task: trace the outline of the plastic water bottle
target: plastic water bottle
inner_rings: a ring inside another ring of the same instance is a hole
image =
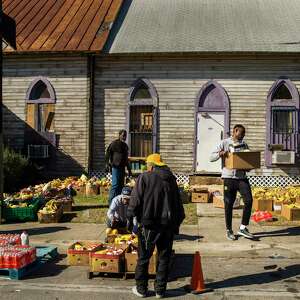
[[[29,246],[29,236],[26,231],[23,231],[21,235],[21,245],[24,246]]]

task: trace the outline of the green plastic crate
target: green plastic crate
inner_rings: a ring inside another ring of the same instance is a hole
[[[4,205],[3,212],[3,216],[6,221],[35,221],[37,218],[37,212],[40,207],[42,200],[42,198],[38,197],[37,198],[33,198],[33,200],[29,203],[32,204],[32,207],[19,207],[15,208],[5,207]]]

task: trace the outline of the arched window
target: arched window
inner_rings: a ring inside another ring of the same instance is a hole
[[[158,98],[156,90],[151,82],[146,79],[138,79],[133,84],[129,92],[128,105],[128,116],[127,120],[128,138],[128,143],[130,151],[130,156],[135,157],[145,157],[150,154],[157,151],[157,126],[158,104]]]
[[[27,91],[26,96],[26,121],[28,125],[36,131],[43,135],[47,140],[54,144],[55,144],[55,135],[53,134],[54,128],[54,119],[56,98],[54,89],[50,82],[46,78],[42,77],[38,77],[31,83]]]
[[[272,86],[269,92],[267,102],[267,133],[266,162],[266,166],[272,166],[272,164],[276,164],[272,159],[272,155],[276,150],[295,151],[295,156],[299,155],[299,145],[300,141],[299,136],[299,94],[295,85],[288,79],[278,79]]]

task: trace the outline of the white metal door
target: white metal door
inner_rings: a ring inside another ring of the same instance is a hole
[[[196,171],[201,172],[210,172],[212,173],[217,172],[221,172],[221,159],[215,162],[210,162],[209,158],[212,152],[220,142],[223,138],[224,128],[224,113],[215,113],[199,112],[197,118],[197,150]]]

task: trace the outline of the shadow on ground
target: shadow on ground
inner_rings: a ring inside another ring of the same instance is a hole
[[[190,277],[192,273],[193,260],[194,256],[193,254],[176,254],[174,258],[174,260],[171,265],[171,271],[169,277],[169,281],[174,281],[180,279],[180,278],[185,279],[186,277]]]
[[[174,240],[175,241],[193,241],[198,240],[202,238],[203,238],[203,236],[195,235],[190,235],[182,234],[178,234],[180,235],[175,235]]]
[[[213,282],[208,284],[207,286],[212,289],[229,288],[240,286],[244,286],[262,284],[271,283],[277,281],[294,277],[300,274],[300,264],[294,264],[296,265],[291,265],[284,268],[279,268],[276,270],[271,272],[267,272],[257,273],[229,278],[222,281]]]
[[[70,230],[70,228],[69,227],[61,226],[51,226],[47,227],[31,228],[26,228],[26,232],[30,235],[28,236],[37,235],[52,233],[64,230]],[[18,230],[14,230],[0,231],[0,234],[12,233],[13,234],[20,234],[25,230],[23,229],[16,229]]]
[[[68,265],[57,264],[57,262],[65,258],[66,255],[59,255],[59,257],[54,260],[51,261],[40,265],[40,267],[36,269],[31,273],[28,274],[24,279],[35,279],[46,277],[53,277],[58,275],[63,272],[63,271],[69,267]]]
[[[99,205],[95,204],[97,205],[76,205],[72,207],[72,210],[75,211],[80,211],[90,209],[104,208],[108,208],[108,205]]]
[[[290,236],[300,236],[300,226],[295,226],[297,227],[291,227],[283,229],[272,231],[261,232],[257,232],[254,234],[256,238],[270,237],[285,236],[289,237]]]

